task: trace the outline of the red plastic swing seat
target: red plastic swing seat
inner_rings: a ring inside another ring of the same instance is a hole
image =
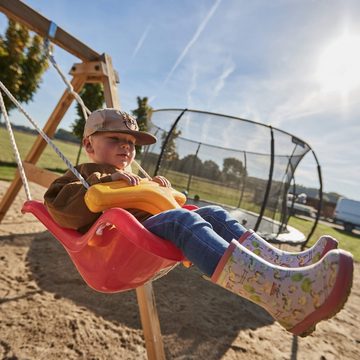
[[[156,236],[143,227],[133,215],[120,208],[113,208],[105,211],[86,233],[82,234],[74,230],[61,227],[53,220],[42,202],[33,200],[25,202],[22,208],[22,213],[32,213],[54,236],[64,247],[85,282],[96,291],[110,293],[125,291],[138,287],[168,271],[178,263],[185,260],[182,252],[171,243]],[[114,227],[105,227],[101,235],[96,235],[96,229],[110,222]]]

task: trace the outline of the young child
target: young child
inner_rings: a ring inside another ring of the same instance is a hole
[[[181,209],[172,209],[153,216],[137,209],[125,209],[131,213],[150,231],[158,236],[175,244],[191,262],[215,283],[263,307],[286,329],[296,335],[305,336],[311,333],[319,321],[332,317],[342,308],[346,301],[352,285],[353,261],[351,254],[337,249],[337,241],[330,237],[322,237],[312,248],[300,253],[282,252],[269,244],[256,234],[244,228],[223,209],[218,206],[208,206],[192,211]],[[130,114],[114,109],[101,109],[92,113],[87,120],[84,132],[83,146],[92,162],[77,166],[78,170],[90,185],[123,179],[131,186],[138,186],[141,177],[125,170],[135,158],[135,145],[143,145],[155,143],[157,139],[149,133],[139,131],[136,121]],[[69,170],[65,175],[56,180],[45,193],[45,204],[52,216],[61,226],[86,231],[101,214],[89,211],[84,201],[85,188]],[[152,179],[162,186],[169,187],[170,183],[165,177],[157,176]]]

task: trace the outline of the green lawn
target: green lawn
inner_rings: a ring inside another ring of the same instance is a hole
[[[0,145],[1,149],[0,154],[0,173],[0,179],[5,180],[9,180],[13,178],[16,170],[17,169],[10,166],[11,163],[15,162],[15,158],[8,133],[6,129],[0,127]],[[54,151],[53,149],[47,146],[40,159],[37,164],[39,167],[61,171],[65,171],[67,168],[66,166]],[[22,159],[24,159],[36,139],[35,135],[17,131],[13,131],[19,151]],[[75,164],[79,147],[78,145],[71,143],[55,140],[54,143],[74,165]],[[79,162],[86,162],[87,158],[83,151]]]
[[[9,181],[13,179],[15,174],[16,168],[13,166],[2,165],[1,167],[0,165],[0,180],[4,180]]]
[[[339,247],[352,253],[356,261],[360,262],[360,235],[353,233],[354,234],[347,233],[343,230],[334,228],[321,223],[318,223],[314,233],[309,241],[308,246],[310,246],[315,243],[320,236],[325,235],[329,235],[335,238],[339,241]],[[289,224],[305,234],[308,234],[310,230],[313,225],[312,221],[301,218],[295,217],[291,217],[289,223]]]
[[[239,195],[239,190],[233,189],[225,188],[219,184],[202,179],[194,176],[191,181],[193,193],[191,196],[197,194],[202,198],[218,203],[225,203],[229,205],[237,206]],[[340,247],[351,252],[354,256],[356,261],[360,261],[360,235],[347,233],[319,223],[309,243],[309,247],[322,235],[327,234],[337,238],[340,243]],[[10,143],[9,136],[7,132],[4,128],[0,128],[0,165],[0,179],[5,180],[12,180],[16,171],[16,167],[12,164],[15,160]],[[37,165],[44,168],[60,171],[66,171],[66,166],[51,148],[47,146]],[[36,139],[35,135],[19,132],[15,132],[15,137],[22,157],[23,159]],[[79,147],[75,144],[55,140],[54,142],[71,162],[75,163],[78,150]],[[188,175],[182,174],[170,171],[166,175],[179,191],[186,189],[188,180]],[[291,217],[289,224],[305,234],[308,234],[314,222],[295,217]],[[241,207],[249,211],[259,212],[259,207],[252,203],[252,196],[245,194]],[[83,152],[79,162],[87,162],[87,157]]]

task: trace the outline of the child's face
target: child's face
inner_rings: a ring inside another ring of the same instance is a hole
[[[131,164],[134,159],[136,153],[135,148],[135,142],[136,140],[132,135],[114,132],[98,132],[84,139],[83,142],[84,147],[88,155],[92,160],[93,162],[98,163],[110,164],[116,167],[120,170]]]

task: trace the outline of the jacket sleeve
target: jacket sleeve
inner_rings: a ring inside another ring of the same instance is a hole
[[[92,213],[87,207],[84,200],[86,189],[76,177],[68,170],[64,175],[60,177],[51,184],[44,196],[45,205],[53,218],[60,226],[77,230],[81,229],[86,230],[97,220],[101,213]],[[115,167],[108,165],[94,164],[91,163],[78,166],[77,169],[90,185],[102,182],[110,182],[112,173],[116,171]]]

